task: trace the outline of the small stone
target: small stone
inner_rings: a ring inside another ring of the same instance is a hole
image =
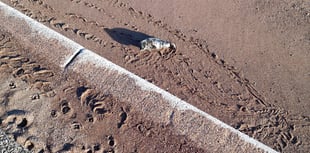
[[[15,83],[14,82],[10,82],[9,85],[10,89],[15,89],[16,87]]]
[[[33,100],[40,99],[40,95],[37,93],[36,93],[31,96],[31,100]]]

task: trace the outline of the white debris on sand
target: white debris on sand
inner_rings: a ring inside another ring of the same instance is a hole
[[[142,40],[140,43],[141,47],[141,51],[147,51],[156,50],[167,49],[171,49],[175,50],[176,49],[176,45],[175,44],[168,41],[162,40],[158,38],[149,38]]]

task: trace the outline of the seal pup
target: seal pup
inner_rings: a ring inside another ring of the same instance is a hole
[[[175,44],[168,41],[162,40],[158,38],[149,38],[142,40],[140,43],[141,47],[141,51],[147,51],[156,50],[169,49],[176,50],[176,46]]]

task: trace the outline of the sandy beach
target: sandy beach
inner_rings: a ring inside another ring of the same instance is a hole
[[[238,1],[224,2],[213,0],[204,1],[198,0],[191,2],[183,0],[159,1],[99,0],[31,0],[27,1],[1,0],[5,3],[43,24],[73,40],[122,67],[215,117],[236,129],[280,152],[307,152],[310,148],[310,93],[310,31],[310,3],[302,0],[284,1]],[[11,33],[1,27],[0,40],[0,128],[20,144],[33,152],[207,152],[206,148],[200,148],[186,136],[175,135],[172,125],[161,125],[142,116],[147,112],[132,109],[130,105],[111,94],[103,93],[96,87],[89,84],[86,79],[72,73],[66,74],[52,63],[48,63],[43,56],[33,56],[27,47]],[[178,48],[174,51],[140,51],[140,41],[150,37],[156,37],[173,42]]]

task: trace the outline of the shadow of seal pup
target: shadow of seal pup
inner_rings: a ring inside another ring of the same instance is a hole
[[[145,51],[160,50],[167,49],[172,50],[176,50],[176,46],[175,44],[168,41],[162,40],[158,38],[149,38],[142,40],[140,43],[141,47],[141,51]]]

